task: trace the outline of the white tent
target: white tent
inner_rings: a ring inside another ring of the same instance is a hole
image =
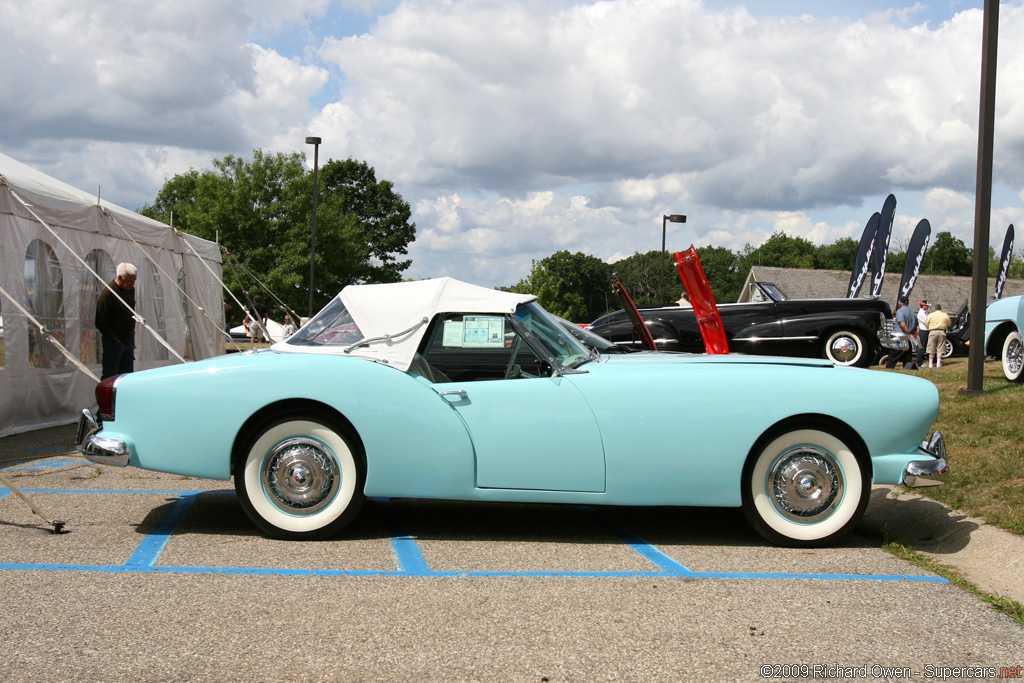
[[[266,326],[266,330],[270,337],[272,342],[283,341],[283,325],[273,320],[268,318]],[[248,333],[243,324],[230,329],[231,334],[248,334]]]
[[[131,262],[138,268],[137,311],[146,324],[137,324],[135,369],[140,370],[224,353],[220,251],[215,243],[172,230],[169,226],[97,199],[0,153],[0,305],[3,324],[0,333],[0,436],[75,421],[81,409],[94,405],[95,380],[69,360],[50,341],[51,335],[97,376],[101,374],[99,337],[93,322],[96,299],[105,286],[88,270],[92,268],[108,283],[118,262]],[[46,327],[46,335],[30,320],[29,314]]]

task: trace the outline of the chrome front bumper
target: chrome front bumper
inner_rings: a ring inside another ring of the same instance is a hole
[[[890,350],[902,351],[910,348],[912,343],[909,338],[899,327],[894,319],[887,319],[877,334],[880,345],[884,348]]]
[[[910,487],[940,486],[948,482],[949,470],[945,457],[946,453],[944,437],[941,431],[935,431],[928,440],[922,442],[917,451],[922,455],[929,456],[927,459],[909,462],[903,471],[903,485]]]
[[[125,467],[129,464],[130,454],[127,445],[123,440],[101,436],[97,434],[101,429],[101,425],[91,410],[84,409],[80,417],[76,439],[78,449],[87,460],[98,464]]]

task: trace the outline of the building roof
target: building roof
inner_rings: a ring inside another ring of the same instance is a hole
[[[749,299],[749,283],[753,281],[774,283],[788,296],[793,299],[816,298],[845,298],[850,278],[850,271],[824,270],[755,266],[750,270],[738,301],[743,302]],[[926,300],[932,303],[940,303],[947,312],[954,312],[969,299],[971,290],[971,278],[962,276],[936,275],[921,274],[910,293],[911,306],[915,308],[920,301]],[[880,297],[895,307],[900,280],[900,273],[887,273]],[[1024,280],[1008,279],[1004,286],[1003,297],[1024,295]],[[986,299],[991,299],[994,293],[995,277],[989,277]],[[870,290],[870,276],[862,289],[861,298],[869,298],[863,293]]]

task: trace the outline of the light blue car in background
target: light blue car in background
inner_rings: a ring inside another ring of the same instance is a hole
[[[938,414],[939,396],[932,382],[906,375],[835,366],[824,360],[736,355],[604,353],[583,343],[537,303],[535,296],[502,292],[443,278],[416,282],[348,287],[290,339],[263,350],[119,376],[102,382],[97,389],[99,415],[83,410],[79,435],[81,451],[94,462],[235,482],[239,501],[254,523],[271,536],[287,539],[323,539],[337,534],[356,516],[366,496],[607,505],[741,507],[753,527],[772,543],[795,546],[828,545],[857,524],[867,506],[871,483],[917,485],[940,483],[947,471],[943,436],[937,432],[923,442]],[[456,380],[444,373],[456,360],[460,369]]]
[[[989,302],[986,308],[985,329],[985,355],[1000,359],[1004,375],[1009,381],[1018,382],[1024,381],[1024,346],[1022,346],[1022,330],[1024,330],[1024,296],[1015,296]]]

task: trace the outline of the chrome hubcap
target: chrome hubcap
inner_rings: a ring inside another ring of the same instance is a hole
[[[261,474],[263,488],[271,502],[284,511],[293,514],[305,515],[314,513],[330,503],[338,489],[341,477],[337,462],[326,445],[317,440],[304,437],[295,437],[281,442],[272,449],[265,459]]]
[[[828,516],[842,500],[843,484],[839,469],[832,455],[821,449],[809,446],[798,446],[787,451],[777,458],[768,473],[768,484],[774,508],[786,518],[801,522],[813,522]]]
[[[858,346],[857,341],[849,336],[843,335],[833,339],[830,348],[832,358],[841,363],[849,363],[857,356],[858,350]]]
[[[1014,339],[1009,343],[1005,356],[1005,361],[1007,369],[1014,375],[1018,375],[1024,365],[1024,346],[1020,340]]]

